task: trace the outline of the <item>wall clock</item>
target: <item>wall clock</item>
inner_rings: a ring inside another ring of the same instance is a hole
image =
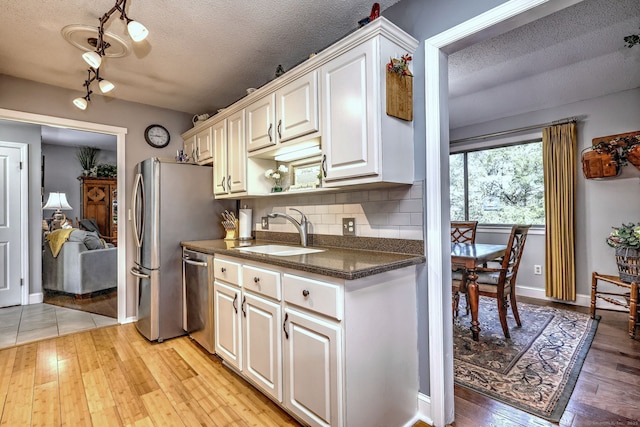
[[[169,144],[170,140],[170,133],[166,128],[161,125],[157,124],[152,124],[145,129],[144,134],[145,139],[148,144],[155,148],[161,148],[165,147]]]

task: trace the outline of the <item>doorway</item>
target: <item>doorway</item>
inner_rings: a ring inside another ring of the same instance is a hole
[[[82,131],[114,136],[116,140],[117,154],[117,167],[120,172],[117,177],[118,187],[124,188],[126,182],[125,177],[125,137],[127,132],[126,128],[42,115],[4,109],[0,109],[0,119],[10,121]],[[40,221],[30,221],[27,227],[28,238],[25,242],[24,254],[27,274],[25,274],[24,286],[26,286],[28,298],[23,304],[42,302],[41,269],[42,249],[41,251],[42,229]],[[119,268],[117,272],[117,303],[118,323],[126,322],[126,268]],[[37,191],[29,193],[29,198],[27,203],[31,218],[42,218],[42,197]],[[124,266],[126,261],[126,244],[117,245],[117,262],[119,266]],[[118,239],[126,243],[126,228],[121,220],[117,225]],[[40,172],[30,174],[31,186],[37,188],[41,186]],[[39,155],[35,157],[28,159],[33,169],[39,169],[40,159]],[[119,200],[119,209],[126,212],[127,205],[126,200]],[[39,140],[32,143],[38,148],[30,151],[37,154],[40,150]]]
[[[47,202],[52,195],[66,194],[67,207],[62,213],[64,220],[61,231],[54,231],[61,225],[52,220],[53,210],[43,209],[43,234],[45,239],[51,236],[67,233],[69,241],[63,245],[55,258],[48,241],[43,241],[42,278],[44,303],[96,314],[117,319],[117,247],[117,136],[91,132],[42,126],[41,164],[43,200]],[[91,244],[85,245],[77,240],[94,238]]]

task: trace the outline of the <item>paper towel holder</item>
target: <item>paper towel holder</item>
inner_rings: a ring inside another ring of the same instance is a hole
[[[252,210],[247,208],[247,204],[241,209],[239,209],[239,216],[240,228],[238,238],[238,240],[243,241],[251,240],[255,237],[252,236]]]

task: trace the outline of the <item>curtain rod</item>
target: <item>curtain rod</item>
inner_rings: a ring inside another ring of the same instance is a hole
[[[450,144],[459,143],[483,139],[511,134],[531,130],[544,128],[549,126],[565,124],[575,122],[579,119],[575,117],[571,117],[548,123],[537,125],[528,126],[510,130],[495,132],[493,133],[464,138],[459,139],[450,141]]]

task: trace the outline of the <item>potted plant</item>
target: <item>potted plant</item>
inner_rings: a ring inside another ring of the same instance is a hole
[[[264,174],[266,178],[270,179],[273,183],[271,191],[275,193],[283,191],[283,181],[284,177],[288,172],[288,168],[282,163],[276,170],[270,169],[266,170]]]
[[[78,148],[76,152],[76,156],[81,166],[83,176],[97,176],[96,164],[97,160],[97,156],[100,150],[98,148],[86,146],[83,146]]]
[[[615,227],[606,240],[607,244],[616,250],[615,255],[621,280],[627,283],[640,282],[640,223],[636,224],[632,223],[625,224],[623,223],[620,227]]]

